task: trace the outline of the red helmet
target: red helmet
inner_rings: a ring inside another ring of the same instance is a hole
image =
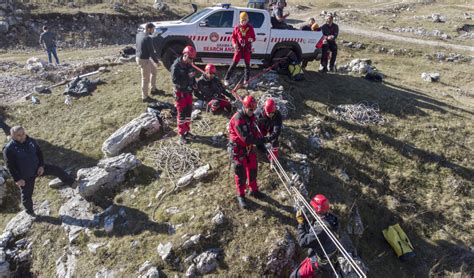
[[[314,208],[315,212],[319,214],[323,214],[329,211],[330,205],[329,201],[325,196],[321,194],[316,194],[318,195],[314,196],[310,203],[313,208]]]
[[[273,98],[269,98],[265,101],[264,106],[264,110],[267,115],[275,112],[277,108],[276,109],[276,104]]]
[[[187,46],[183,49],[182,54],[184,54],[188,55],[189,58],[194,59],[196,58],[197,53],[194,47],[189,45]]]
[[[212,64],[207,64],[205,68],[205,72],[209,74],[215,74],[216,72],[216,67]]]
[[[242,103],[245,108],[250,108],[255,110],[257,106],[257,103],[254,97],[250,95],[248,95],[243,99]]]

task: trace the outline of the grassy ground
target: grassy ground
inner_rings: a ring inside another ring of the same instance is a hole
[[[295,99],[297,109],[285,123],[288,128],[284,133],[283,162],[289,162],[292,151],[285,145],[290,133],[298,143],[295,151],[309,153],[313,173],[309,187],[311,194],[324,193],[330,198],[338,215],[346,222],[350,205],[357,201],[366,230],[361,238],[355,241],[360,254],[370,268],[370,277],[433,277],[459,275],[466,278],[473,275],[471,246],[474,242],[472,213],[473,149],[473,94],[460,93],[455,89],[473,90],[474,78],[470,64],[444,64],[428,61],[419,54],[414,57],[372,53],[371,49],[356,51],[341,47],[339,65],[356,58],[371,58],[377,68],[388,76],[383,84],[368,82],[357,76],[337,74],[316,74],[316,64],[311,64],[305,82],[292,83],[282,76],[282,83]],[[269,196],[263,201],[252,201],[250,212],[241,212],[235,203],[232,177],[227,172],[227,154],[222,146],[214,146],[205,141],[191,144],[192,148],[199,150],[203,161],[212,165],[215,173],[209,180],[186,188],[166,199],[158,211],[156,224],[151,219],[157,191],[172,186],[165,176],[156,180],[152,151],[163,140],[177,140],[173,138],[147,140],[128,149],[145,163],[114,197],[115,203],[126,208],[136,221],[136,230],[121,231],[107,237],[101,230],[94,230],[79,241],[78,246],[82,251],[78,264],[78,276],[91,277],[103,266],[122,270],[120,277],[132,277],[146,259],[160,266],[167,275],[181,272],[164,264],[156,253],[157,244],[171,241],[176,247],[182,243],[184,234],[202,233],[206,238],[195,250],[199,251],[212,247],[223,247],[225,256],[217,274],[229,276],[244,276],[261,275],[267,251],[274,239],[282,236],[287,228],[294,236],[296,223],[288,201],[280,195],[283,188],[270,186],[276,179],[262,159],[258,179],[262,189]],[[80,168],[94,165],[102,156],[100,149],[103,141],[118,128],[145,110],[139,98],[139,72],[133,63],[115,67],[101,76],[108,84],[99,87],[92,96],[74,100],[71,107],[64,105],[60,87],[49,96],[40,96],[41,104],[20,103],[8,107],[8,123],[24,125],[32,137],[38,138],[48,161],[66,167]],[[35,223],[30,235],[34,240],[34,255],[33,272],[44,277],[54,276],[56,259],[61,255],[68,240],[62,227],[53,223]],[[364,127],[336,119],[326,111],[332,105],[357,103],[364,100],[377,102],[388,123],[383,126]],[[417,259],[408,263],[400,263],[380,233],[386,226],[399,222],[414,243]],[[322,150],[312,152],[301,125],[307,122],[307,115],[319,117],[331,135]],[[56,216],[63,201],[56,190],[49,189],[47,178],[41,178],[34,196],[35,203],[50,199],[52,216]],[[167,93],[158,100],[172,102],[169,72],[160,68],[158,86]],[[20,208],[17,198],[10,197],[9,207],[3,208],[0,217],[1,228]],[[204,115],[213,121],[212,129],[201,135],[209,136],[225,130],[227,119],[222,116]],[[421,72],[435,70],[441,73],[441,83],[426,83],[420,80]],[[227,223],[218,229],[210,222],[218,207],[227,217]],[[91,242],[106,242],[107,246],[100,249],[98,255],[91,255],[85,245]],[[167,235],[162,222],[182,225],[174,235]],[[386,47],[407,48],[418,54],[420,50],[412,46],[378,42]],[[100,50],[77,53],[78,57],[104,55]],[[177,215],[167,215],[163,209],[174,206],[181,210]],[[131,240],[139,240],[140,248],[131,251]],[[184,259],[191,251],[177,250],[177,255]],[[357,37],[340,37],[347,40],[369,42]],[[341,178],[341,170],[350,176],[348,181]],[[64,57],[74,58],[75,52],[65,52]],[[25,61],[25,56],[12,56],[14,60]],[[422,52],[435,53],[435,49],[425,48]],[[52,244],[45,247],[42,242],[51,239]],[[19,193],[11,187],[12,195]]]

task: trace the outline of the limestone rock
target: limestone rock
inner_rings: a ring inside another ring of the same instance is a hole
[[[199,234],[191,236],[191,238],[184,242],[182,246],[183,249],[187,249],[193,246],[198,244],[201,238],[201,234]]]
[[[52,180],[47,184],[52,188],[58,188],[64,185],[64,183],[58,178],[56,178]]]
[[[0,277],[10,277],[11,274],[10,269],[10,264],[6,261],[0,261]]]
[[[186,174],[178,180],[177,185],[181,187],[186,186],[192,183],[193,179],[194,180],[198,181],[204,178],[208,175],[210,168],[211,170],[210,164],[206,164],[206,165],[200,167]]]
[[[103,143],[102,147],[102,151],[105,155],[109,157],[114,156],[119,154],[122,149],[134,142],[138,141],[141,135],[145,135],[148,136],[157,132],[161,130],[161,126],[159,121],[156,116],[155,116],[150,113],[143,113],[138,117],[134,119],[130,122],[120,128],[116,131]]]
[[[218,258],[220,251],[221,250],[215,249],[211,249],[204,252],[197,256],[194,260],[196,267],[196,272],[202,275],[210,273],[214,271],[218,266]]]
[[[91,253],[95,255],[96,253],[97,255],[97,250],[101,247],[105,245],[105,243],[90,243],[88,244],[87,245],[88,249]]]
[[[104,229],[106,233],[111,233],[113,232],[115,220],[118,218],[118,215],[113,215],[109,216],[106,216],[104,222]]]
[[[283,271],[283,270],[291,265],[291,260],[294,255],[296,250],[296,246],[294,241],[288,232],[283,238],[272,245],[269,251],[267,256],[267,260],[265,268],[265,274],[270,275],[277,275]]]
[[[92,208],[90,204],[83,197],[76,193],[75,195],[64,203],[59,210],[59,216],[62,222],[62,225],[68,234],[69,241],[70,243],[74,242],[79,235],[81,231],[90,226],[94,223],[94,214],[91,212]]]
[[[212,218],[212,222],[217,225],[220,225],[224,223],[225,221],[225,217],[223,212],[222,211],[218,211],[216,215]]]
[[[440,81],[440,74],[438,73],[427,73],[423,72],[421,76],[421,77],[424,81],[431,82],[436,82]]]
[[[22,211],[9,221],[6,226],[3,232],[5,234],[11,233],[13,237],[20,237],[26,234],[29,230],[33,222],[34,218],[29,215],[24,211]],[[35,210],[40,215],[49,215],[49,201],[45,201],[39,205]]]
[[[150,265],[152,264],[148,261],[144,262],[149,264],[146,265],[146,267],[144,263],[144,266],[143,264],[139,271],[140,275],[139,274],[138,278],[159,278],[159,271],[156,266]]]
[[[158,255],[161,257],[163,261],[166,261],[171,256],[172,252],[172,248],[173,246],[171,242],[168,242],[168,243],[164,245],[160,243],[157,248]]]
[[[8,32],[9,28],[9,26],[8,22],[2,20],[1,22],[0,20],[0,34],[4,34]]]
[[[104,268],[101,269],[96,273],[95,278],[114,278],[116,273],[116,271],[112,270],[110,270],[104,267]]]
[[[77,250],[76,250],[72,247],[71,247],[62,255],[56,262],[56,277],[59,278],[71,278],[76,276],[75,274],[77,262]]]
[[[77,173],[79,186],[79,192],[82,196],[87,197],[94,196],[98,190],[102,188],[111,189],[125,180],[125,175],[128,171],[134,169],[142,163],[131,154],[127,153],[114,157],[104,159],[100,161],[96,167],[80,169]]]

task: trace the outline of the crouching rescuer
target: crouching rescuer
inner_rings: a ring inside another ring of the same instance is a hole
[[[300,247],[304,248],[308,248],[308,257],[302,261],[298,267],[291,273],[291,278],[310,278],[319,273],[324,272],[331,273],[331,266],[324,252],[325,251],[332,263],[336,262],[337,247],[319,223],[315,220],[310,223],[307,222],[301,210],[299,210],[296,215],[298,226],[297,240]],[[338,218],[329,212],[330,204],[328,199],[323,194],[316,194],[313,198],[310,203],[316,213],[328,228],[333,232],[337,231],[338,227]]]
[[[193,100],[193,91],[197,89],[197,84],[195,78],[195,72],[192,66],[193,61],[196,57],[196,50],[191,46],[186,46],[182,53],[183,55],[177,58],[171,67],[172,79],[175,88],[175,97],[176,101],[175,104],[177,111],[177,125],[178,133],[180,137],[178,141],[179,144],[186,144],[193,136],[190,132],[191,117]]]
[[[279,138],[281,131],[283,123],[282,116],[278,110],[275,102],[273,98],[268,98],[265,102],[263,107],[263,111],[257,115],[257,120],[258,126],[263,136],[268,136],[268,140],[271,145],[271,151],[276,158],[278,158],[279,150]],[[259,149],[265,151],[265,145],[258,145]],[[268,155],[268,159],[273,162],[272,156]]]
[[[256,198],[262,198],[263,194],[258,190],[257,181],[257,158],[255,145],[261,145],[269,142],[268,138],[260,135],[256,127],[256,119],[254,113],[257,106],[257,102],[253,96],[246,96],[242,102],[243,108],[235,113],[231,119],[228,126],[229,134],[229,150],[231,162],[233,166],[235,183],[238,196],[237,199],[240,207],[244,209],[247,207],[245,199],[245,191],[247,187],[250,189],[250,195]]]
[[[195,93],[195,96],[199,99],[207,103],[208,108],[210,109],[212,113],[217,113],[223,110],[230,113],[232,108],[231,101],[235,101],[235,97],[224,88],[221,82],[215,75],[216,71],[216,67],[212,64],[207,64],[205,68],[205,73],[198,79],[197,84],[198,89]]]
[[[248,81],[250,77],[250,64],[252,48],[252,44],[256,39],[254,28],[249,23],[248,15],[245,11],[240,14],[240,24],[234,27],[232,35],[232,43],[234,50],[233,62],[229,68],[225,76],[224,83],[225,86],[229,86],[230,79],[239,61],[243,58],[245,63],[244,80],[244,85],[247,85]]]

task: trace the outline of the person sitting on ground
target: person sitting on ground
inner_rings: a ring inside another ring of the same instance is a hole
[[[25,129],[20,126],[15,126],[11,128],[10,133],[12,140],[3,148],[3,156],[7,167],[14,180],[15,184],[20,188],[22,203],[28,215],[35,216],[32,197],[36,178],[40,176],[53,176],[57,177],[66,185],[72,186],[75,180],[72,176],[67,173],[62,169],[56,166],[48,164],[45,164],[42,151],[36,141],[27,135]]]
[[[321,63],[322,69],[320,71],[324,73],[328,71],[327,65],[328,61],[329,52],[328,51],[332,52],[330,61],[329,66],[329,71],[334,71],[335,64],[337,55],[337,47],[336,40],[339,33],[339,29],[337,24],[333,23],[333,15],[329,13],[326,17],[326,22],[321,28],[322,33],[326,37],[323,42],[322,54]]]
[[[195,96],[200,100],[206,102],[212,113],[217,113],[223,110],[230,113],[232,108],[231,101],[235,101],[235,97],[224,88],[219,78],[215,75],[216,71],[216,67],[212,64],[207,64],[205,68],[205,73],[198,79],[197,84],[198,90],[195,91]]]
[[[278,158],[279,148],[279,138],[283,124],[283,118],[280,112],[277,108],[276,104],[273,98],[269,98],[265,101],[262,111],[257,116],[257,124],[263,136],[268,136],[269,143],[271,143],[271,151],[276,159]],[[273,157],[268,153],[268,158],[270,162],[273,162]],[[258,149],[265,150],[265,145],[260,145]]]
[[[296,212],[296,217],[298,224],[297,238],[299,246],[303,248],[308,248],[308,257],[290,274],[290,278],[311,277],[318,272],[325,272],[332,271],[328,260],[328,256],[333,264],[336,259],[336,255],[338,250],[335,244],[328,235],[319,222],[314,219],[309,224],[306,220],[301,209]],[[329,200],[323,194],[318,194],[313,197],[310,203],[316,213],[325,225],[333,233],[337,231],[338,227],[338,218],[329,212],[330,206]],[[311,217],[308,212],[308,217]],[[327,258],[324,252],[326,252]]]
[[[47,52],[49,64],[50,63],[51,65],[52,61],[52,56],[54,56],[57,65],[61,64],[60,63],[57,55],[56,46],[56,34],[50,31],[49,30],[48,26],[43,26],[43,31],[40,36],[39,43],[43,49]]]
[[[308,23],[302,26],[301,29],[301,30],[306,31],[311,31],[312,29],[313,23],[314,25],[316,21],[314,21],[316,20],[312,17],[308,19]]]
[[[157,67],[159,64],[159,60],[153,45],[153,40],[151,36],[155,30],[155,25],[152,23],[147,23],[144,32],[137,33],[136,38],[136,62],[139,66],[141,70],[141,97],[143,102],[150,102],[154,101],[148,94],[150,83],[151,85],[151,94],[154,95],[158,94],[159,92],[156,86]]]
[[[286,18],[290,15],[289,13],[283,14],[283,10],[286,6],[286,1],[282,0],[278,0],[272,7],[271,20],[272,27],[275,29],[290,29],[290,28],[285,21],[286,21]]]

